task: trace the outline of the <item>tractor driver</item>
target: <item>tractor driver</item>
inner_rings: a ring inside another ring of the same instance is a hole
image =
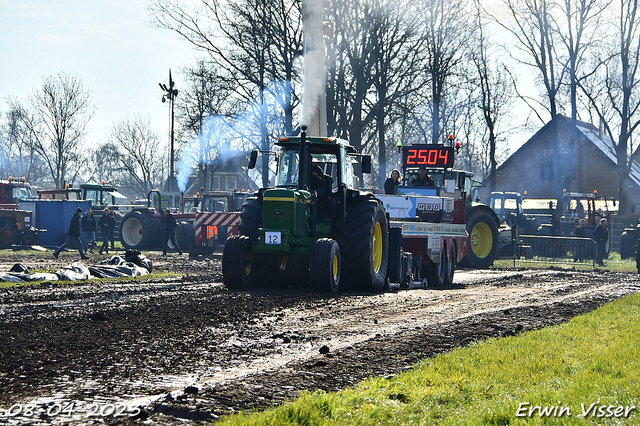
[[[324,173],[321,167],[316,164],[311,167],[310,190],[315,191],[318,201],[317,215],[319,219],[330,219],[330,198],[332,187],[332,178]]]
[[[425,166],[420,166],[418,171],[418,175],[412,178],[409,184],[411,186],[434,187],[435,187],[435,183],[432,177],[427,174]]]

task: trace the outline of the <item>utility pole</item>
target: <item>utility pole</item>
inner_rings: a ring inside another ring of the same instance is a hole
[[[162,97],[162,102],[165,103],[168,99],[170,107],[170,156],[169,165],[170,170],[167,182],[165,188],[165,192],[175,192],[177,188],[176,180],[174,174],[174,101],[178,94],[178,90],[174,88],[174,82],[171,75],[171,71],[169,68],[169,83],[168,87],[164,83],[159,83],[160,88],[166,93]]]

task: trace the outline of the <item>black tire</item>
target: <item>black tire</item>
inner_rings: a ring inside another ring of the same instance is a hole
[[[156,249],[162,244],[162,233],[160,227],[160,221],[156,218],[152,217],[150,213],[138,211],[131,211],[122,219],[120,229],[120,239],[125,249],[131,249],[140,251],[152,249]]]
[[[255,197],[249,197],[243,205],[240,217],[240,221],[238,229],[240,234],[249,237],[253,241],[257,240],[258,236],[258,229],[262,227],[263,219],[263,203],[261,198]]]
[[[453,286],[453,279],[455,271],[456,265],[456,257],[457,253],[456,244],[453,240],[450,249],[449,247],[446,272],[444,282],[444,286]]]
[[[223,282],[224,286],[231,290],[234,290],[242,288],[242,277],[239,260],[242,256],[244,262],[244,257],[239,253],[240,245],[240,236],[234,235],[227,239],[223,252],[222,265]]]
[[[341,263],[339,245],[334,239],[323,238],[318,240],[313,244],[311,252],[310,271],[311,283],[314,290],[322,292],[337,292],[339,287],[341,268]]]
[[[10,225],[4,225],[0,230],[0,248],[7,248],[11,246],[15,242],[19,232],[18,227]]]
[[[22,236],[22,244],[25,245],[32,245],[36,244],[38,239],[38,235],[37,233],[30,230],[26,230],[24,234]]]
[[[377,200],[362,197],[347,204],[347,219],[345,223],[340,216],[335,219],[333,229],[333,237],[338,243],[341,255],[341,277],[340,282],[343,289],[348,288],[366,291],[373,291],[378,292],[383,290],[387,279],[388,253],[388,225],[382,204]]]
[[[467,224],[467,231],[469,235],[470,246],[467,256],[472,267],[481,269],[489,267],[493,262],[497,256],[499,239],[498,226],[494,219],[488,212],[482,211],[478,211],[472,216]]]
[[[625,259],[629,258],[634,257],[636,246],[636,239],[634,229],[630,228],[631,229],[626,229],[622,232],[620,242],[620,253],[621,259]]]
[[[188,250],[190,246],[195,245],[195,229],[194,225],[188,222],[184,222],[186,223],[182,223],[183,237],[183,241],[179,243],[179,244],[183,251]]]

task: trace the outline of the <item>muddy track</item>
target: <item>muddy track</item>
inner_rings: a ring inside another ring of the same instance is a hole
[[[319,294],[302,290],[278,292],[231,292],[222,287],[219,260],[190,261],[185,257],[160,258],[150,255],[156,269],[182,272],[182,278],[103,283],[87,282],[64,285],[43,284],[0,290],[0,424],[134,424],[143,419],[154,425],[176,424],[177,419],[210,420],[229,412],[264,408],[296,397],[302,390],[338,390],[371,376],[388,376],[411,367],[420,359],[490,337],[506,336],[555,324],[640,289],[637,275],[570,271],[461,271],[456,274],[454,288],[443,290],[416,290],[371,294],[363,293]],[[22,263],[32,268],[45,263],[64,265],[73,259],[67,256],[55,261],[33,257]],[[6,415],[13,406],[12,414],[30,404],[35,412],[14,417]],[[90,418],[77,407],[91,408],[91,404],[103,412]],[[55,412],[57,408],[68,408],[72,402],[76,410],[70,417]],[[0,267],[12,265],[15,258],[0,259]],[[122,417],[108,411],[113,406],[122,407]]]

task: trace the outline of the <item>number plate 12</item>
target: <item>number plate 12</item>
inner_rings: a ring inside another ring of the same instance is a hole
[[[281,232],[277,231],[278,232],[265,232],[265,243],[268,244],[281,244]]]

